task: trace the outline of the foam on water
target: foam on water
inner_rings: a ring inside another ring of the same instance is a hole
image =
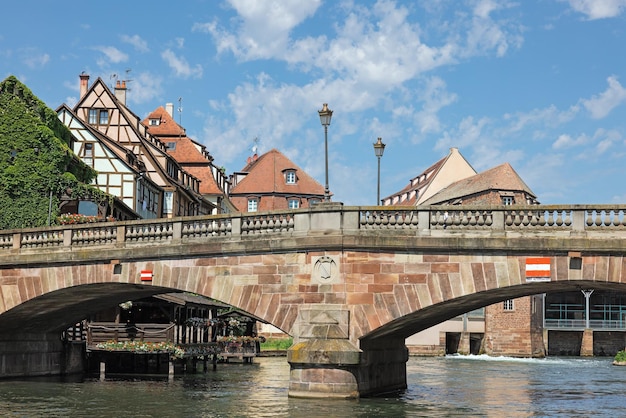
[[[447,359],[452,359],[476,361],[495,362],[504,362],[525,363],[543,365],[567,365],[571,367],[581,367],[596,366],[600,364],[610,363],[613,360],[609,358],[582,358],[578,357],[574,358],[554,357],[537,358],[523,357],[497,356],[492,356],[484,354],[478,355],[467,355],[453,354],[444,356]]]

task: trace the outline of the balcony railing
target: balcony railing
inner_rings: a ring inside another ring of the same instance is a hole
[[[578,330],[582,330],[586,328],[587,324],[586,320],[582,319],[546,319],[544,321],[544,328],[556,330],[558,329],[569,330],[577,329]],[[595,330],[626,330],[626,321],[622,320],[589,320],[589,328]]]
[[[514,206],[483,206],[375,207],[345,207],[339,203],[318,204],[315,208],[259,213],[245,213],[131,221],[70,225],[28,229],[0,231],[0,253],[17,249],[30,249],[78,246],[85,247],[116,244],[185,242],[197,239],[211,239],[221,237],[240,237],[273,234],[342,233],[368,232],[422,235],[466,233],[556,234],[560,236],[601,233],[626,237],[626,205]]]

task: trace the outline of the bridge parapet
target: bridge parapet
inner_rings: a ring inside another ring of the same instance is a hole
[[[586,232],[626,232],[626,205],[589,205],[481,206],[376,207],[344,207],[340,204],[319,204],[317,208],[288,211],[203,216],[166,219],[97,223],[0,231],[0,252],[18,249],[82,246],[91,247],[123,243],[163,243],[201,238],[256,236],[270,234],[313,234],[334,231],[341,234],[350,231],[370,231],[429,235],[436,231],[443,233],[481,231],[505,233],[509,231],[527,233],[551,231],[575,233]]]

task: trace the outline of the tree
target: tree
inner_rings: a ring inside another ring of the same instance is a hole
[[[110,201],[110,197],[101,191],[89,185],[97,174],[94,169],[86,165],[73,153],[71,148],[72,140],[71,133],[59,120],[56,113],[35,96],[31,91],[14,76],[10,76],[0,83],[0,229],[35,227],[48,225],[49,205],[51,204],[51,219],[54,224],[58,214],[61,195],[65,194],[73,198],[91,198],[97,201]]]

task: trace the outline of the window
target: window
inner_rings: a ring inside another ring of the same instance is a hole
[[[98,118],[98,110],[96,109],[89,109],[89,119],[88,123],[93,125],[97,124]]]
[[[149,125],[152,126],[158,126],[160,124],[160,120],[158,119],[150,119],[149,121]]]
[[[166,191],[164,195],[163,209],[163,213],[166,214],[172,214],[173,210],[173,192],[169,191]],[[148,202],[146,200],[144,204],[147,207]]]
[[[83,156],[83,160],[86,164],[91,165],[93,161],[93,143],[85,143],[84,146]]]
[[[503,303],[503,310],[506,311],[513,311],[514,309],[514,300],[512,299],[508,299],[510,300],[505,300]]]
[[[175,150],[176,148],[176,142],[167,142],[166,146],[168,150]]]
[[[299,208],[299,199],[293,198],[288,200],[288,205],[289,209],[295,209]]]
[[[107,125],[108,123],[109,118],[108,117],[108,111],[106,110],[100,110],[99,113],[99,124],[102,125]]]
[[[296,184],[296,172],[291,170],[286,172],[286,183],[289,184]]]
[[[93,143],[85,143],[84,150],[84,157],[88,158],[93,157]]]
[[[510,196],[502,196],[502,204],[505,205],[513,205],[514,203],[514,197]]]
[[[248,212],[256,212],[258,209],[258,199],[256,198],[251,198],[249,199],[248,200]]]
[[[89,109],[89,113],[88,120],[89,124],[95,125],[98,124],[103,125],[107,125],[109,121],[108,110],[104,109]]]

